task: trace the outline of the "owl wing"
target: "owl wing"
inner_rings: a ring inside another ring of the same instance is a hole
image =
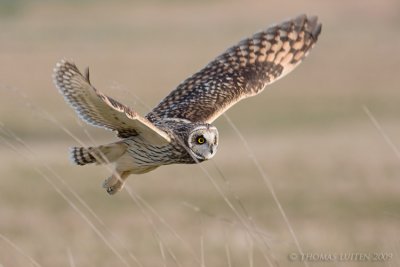
[[[84,77],[74,63],[63,60],[55,66],[53,78],[55,84],[66,100],[75,110],[82,120],[94,126],[106,128],[117,132],[119,137],[124,138],[131,136],[141,135],[146,139],[154,144],[160,145],[169,143],[170,139],[167,133],[158,128],[148,120],[142,117],[130,108],[107,96],[96,89],[91,84],[89,78],[89,70]]]
[[[305,58],[316,42],[321,30],[321,24],[317,22],[317,17],[309,17],[302,15],[296,18],[271,27],[263,31],[257,33],[251,37],[243,40],[212,61],[207,66],[184,81],[152,110],[146,117],[153,122],[165,118],[180,118],[189,120],[193,122],[205,122],[210,123],[236,103],[245,98],[256,95],[262,91],[267,85],[272,83],[291,71]]]

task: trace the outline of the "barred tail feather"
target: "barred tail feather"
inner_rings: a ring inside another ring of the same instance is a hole
[[[79,147],[72,147],[71,150],[71,161],[76,164],[79,165],[85,165],[90,163],[94,163],[96,162],[96,158],[89,152],[89,148]]]
[[[105,164],[110,163],[115,161],[125,153],[126,149],[126,144],[119,142],[113,143],[108,145],[104,145],[96,147],[71,147],[71,161],[78,165],[84,165],[92,163],[101,164]]]

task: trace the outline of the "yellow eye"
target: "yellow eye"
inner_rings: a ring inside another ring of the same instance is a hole
[[[206,143],[205,142],[205,138],[203,136],[199,136],[197,139],[197,143],[200,144]]]

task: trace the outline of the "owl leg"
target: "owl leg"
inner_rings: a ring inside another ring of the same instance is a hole
[[[130,174],[132,172],[128,171],[120,171],[116,170],[115,173],[105,180],[103,184],[103,188],[105,188],[108,194],[112,195],[122,190],[122,189],[124,185],[125,181]]]

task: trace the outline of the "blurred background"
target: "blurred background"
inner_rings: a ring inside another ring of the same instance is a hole
[[[399,141],[400,2],[395,0],[349,1],[260,1],[180,1],[48,1],[0,0],[0,266],[307,266],[400,266],[400,153],[395,151]],[[112,133],[91,127],[80,121],[51,83],[52,68],[63,57],[73,59],[81,69],[90,66],[92,83],[99,89],[145,114],[182,81],[239,40],[272,24],[302,13],[319,16],[324,28],[317,45],[300,67],[256,97],[243,101],[226,113],[247,141],[248,148],[223,116],[215,122],[221,137],[218,154],[213,159],[200,165],[178,165],[162,167],[152,172],[128,178],[128,189],[110,198],[100,184],[111,173],[107,167],[73,166],[68,159],[68,147],[80,144],[102,144],[116,139]],[[318,255],[336,255],[366,252],[371,258],[367,260],[321,261]],[[314,258],[305,262],[301,260],[299,249]],[[273,195],[273,191],[287,217],[287,223]]]

